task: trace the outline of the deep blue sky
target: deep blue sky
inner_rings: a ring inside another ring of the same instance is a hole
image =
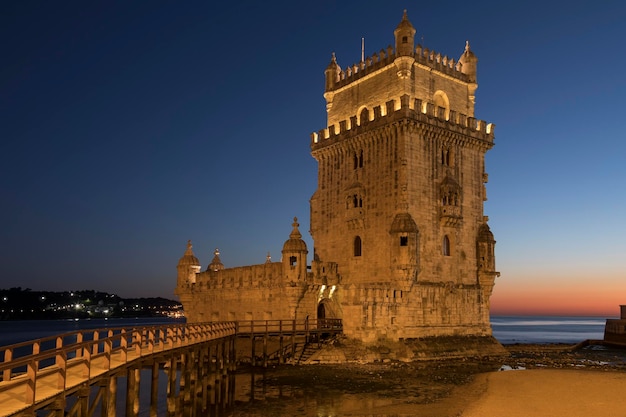
[[[540,293],[571,298],[566,290],[591,285],[626,299],[625,185],[626,173],[626,23],[626,3],[619,1],[434,2],[396,1],[365,3],[327,0],[310,2],[242,2],[170,1],[97,2],[15,1],[0,4],[1,57],[0,80],[1,193],[0,287],[22,286],[40,290],[96,289],[126,296],[173,296],[177,262],[190,238],[204,268],[218,246],[227,267],[264,262],[268,251],[276,261],[296,215],[305,235],[309,225],[309,199],[316,187],[316,164],[309,152],[310,133],[325,127],[323,72],[334,51],[342,68],[359,60],[363,36],[366,56],[393,43],[393,32],[405,8],[424,45],[458,59],[468,39],[479,60],[476,117],[496,123],[496,146],[487,154],[488,200],[485,207],[496,241],[497,267],[502,273],[494,291],[494,303],[523,290],[530,299]]]

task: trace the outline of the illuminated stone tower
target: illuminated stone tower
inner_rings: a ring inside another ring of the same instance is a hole
[[[216,249],[212,262],[203,271],[189,244],[179,263],[176,292],[182,301],[188,322],[243,320],[341,318],[346,336],[365,342],[446,336],[484,336],[481,349],[498,343],[490,337],[489,301],[496,276],[494,251],[495,241],[483,213],[486,178],[484,156],[494,143],[494,126],[474,118],[474,103],[477,86],[477,60],[468,43],[458,61],[414,43],[415,30],[405,14],[394,32],[395,48],[389,47],[342,70],[334,54],[325,72],[326,128],[312,135],[311,151],[318,164],[318,187],[311,199],[311,234],[314,240],[313,260],[307,265],[308,250],[295,219],[278,263],[268,256],[264,264],[225,268]]]
[[[397,339],[447,335],[490,335],[489,300],[496,276],[494,250],[495,241],[483,213],[483,203],[486,199],[485,153],[494,145],[494,126],[474,118],[475,92],[477,88],[477,60],[468,43],[458,61],[414,43],[415,30],[405,13],[394,32],[395,48],[389,47],[343,70],[334,55],[325,71],[325,94],[328,128],[312,135],[311,152],[318,163],[318,187],[311,199],[311,234],[314,240],[313,274],[320,270],[321,262],[336,266],[337,288],[333,301],[335,315],[343,319],[345,334],[367,341],[383,338]]]

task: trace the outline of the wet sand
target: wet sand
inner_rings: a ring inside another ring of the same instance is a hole
[[[548,416],[552,417],[613,416],[626,417],[626,400],[622,400],[626,387],[626,351],[600,348],[573,349],[563,345],[520,345],[506,347],[511,356],[494,358],[469,358],[458,360],[321,365],[281,366],[266,370],[252,385],[258,392],[255,403],[243,402],[238,404],[231,416],[317,416],[321,415],[352,416],[487,417]]]
[[[466,417],[504,416],[511,417],[573,417],[582,416],[626,417],[626,400],[623,395],[626,390],[626,373],[622,372],[559,369],[534,369],[488,373],[478,376],[465,391],[479,396],[461,409],[461,414],[447,414]],[[455,397],[464,393],[454,393],[450,400],[462,402],[462,398]]]

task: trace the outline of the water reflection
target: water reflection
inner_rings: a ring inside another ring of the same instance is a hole
[[[454,388],[468,383],[476,373],[495,370],[495,364],[453,364],[430,364],[426,366],[401,364],[394,366],[316,366],[300,367],[287,365],[264,372],[258,369],[254,372],[237,373],[235,382],[234,406],[224,412],[223,417],[287,417],[373,417],[446,416],[450,405],[443,404]]]

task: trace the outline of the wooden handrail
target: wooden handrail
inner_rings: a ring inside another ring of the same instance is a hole
[[[68,368],[78,366],[85,381],[115,368],[112,360],[114,356],[118,365],[159,352],[236,335],[251,336],[277,334],[304,334],[308,337],[310,333],[341,332],[341,320],[333,319],[301,320],[255,320],[235,322],[216,322],[154,326],[107,328],[72,332],[0,347],[0,374],[2,378],[0,385],[1,390],[24,386],[23,397],[29,406],[35,403],[38,376],[57,374],[56,386],[60,390],[67,389]],[[98,361],[98,369],[91,368],[95,358],[105,358]],[[27,350],[16,357],[16,349]]]

